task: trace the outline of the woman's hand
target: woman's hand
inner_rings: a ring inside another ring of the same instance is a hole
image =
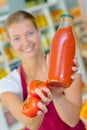
[[[45,96],[42,91],[38,88],[35,89],[35,93],[40,97],[40,101],[37,103],[39,104],[37,104],[40,109],[37,114],[43,114],[44,112],[44,114],[48,112],[46,111],[48,111],[46,106],[51,102],[52,98],[52,94],[50,90],[48,89],[50,88],[44,87],[42,88],[43,90],[46,94]]]
[[[77,62],[77,57],[75,55],[74,62],[74,66],[72,67],[73,75],[71,76],[72,80],[75,80],[76,79],[76,75],[78,71],[79,65],[78,60]]]
[[[34,89],[35,92],[34,95],[30,95],[29,93],[27,98],[23,103],[21,109],[22,113],[27,116],[30,117],[36,117],[34,116],[39,115],[47,113],[47,111],[48,111],[46,106],[49,104],[52,99],[52,95],[50,91],[47,87],[43,86],[45,87],[42,87],[42,89],[38,88]],[[36,92],[36,96],[35,94]]]

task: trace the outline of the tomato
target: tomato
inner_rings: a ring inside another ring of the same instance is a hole
[[[45,96],[47,96],[46,91],[45,93],[42,89],[45,87],[48,87],[46,83],[43,81],[38,80],[34,80],[29,84],[28,89],[30,91],[28,91],[30,95],[32,95],[38,98],[40,97],[35,93],[35,89],[38,88],[40,89]]]
[[[38,111],[40,110],[38,106],[37,107],[37,103],[41,100],[33,96],[30,96],[30,97],[26,99],[23,103],[21,108],[21,112],[26,116],[28,117],[32,117],[36,116]]]

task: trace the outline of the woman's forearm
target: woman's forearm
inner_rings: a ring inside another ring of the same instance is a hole
[[[3,93],[1,96],[0,94],[2,101],[11,113],[15,119],[22,123],[25,127],[27,127],[31,130],[38,130],[38,129],[40,126],[43,120],[44,116],[44,114],[39,115],[33,118],[30,118],[22,114],[21,109],[22,104],[23,102],[19,97],[19,96],[15,94],[10,92],[5,92],[7,93]]]
[[[53,101],[53,102],[58,113],[58,114],[62,120],[70,126],[73,127],[76,125],[79,120],[79,115],[80,111],[78,106],[77,106],[73,103],[72,103],[66,99],[66,98],[63,94],[59,94],[61,95],[58,95],[58,98],[54,98]]]
[[[29,119],[30,121],[31,122],[28,121],[26,125],[27,129],[28,128],[31,130],[38,130],[43,120],[44,116],[44,114],[42,115],[37,116],[32,119]],[[29,125],[28,123],[29,122]]]
[[[72,127],[76,125],[79,120],[80,115],[80,111],[82,102],[82,89],[81,85],[82,79],[80,74],[76,74],[75,77],[75,79],[72,83],[70,87],[65,89],[65,95],[62,93],[56,93],[56,96],[54,96],[53,101],[56,109],[59,115],[63,121]]]

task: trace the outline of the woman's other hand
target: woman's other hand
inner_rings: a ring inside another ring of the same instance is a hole
[[[72,80],[75,80],[76,79],[76,75],[78,71],[79,67],[79,65],[76,55],[73,61],[74,61],[74,66],[72,67],[73,75],[71,76]]]

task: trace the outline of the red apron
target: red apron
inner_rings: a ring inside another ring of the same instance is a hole
[[[58,115],[53,104],[53,102],[52,102],[46,107],[48,108],[48,112],[46,113],[42,123],[39,129],[37,130],[86,130],[84,125],[82,121],[80,120],[78,124],[77,123],[76,127],[72,128],[63,122]],[[23,68],[21,65],[20,69],[20,73],[22,85],[23,93],[23,99],[25,100],[27,97],[27,93],[28,95],[27,91],[27,87],[24,74]],[[25,130],[30,130],[27,128],[25,128]]]

